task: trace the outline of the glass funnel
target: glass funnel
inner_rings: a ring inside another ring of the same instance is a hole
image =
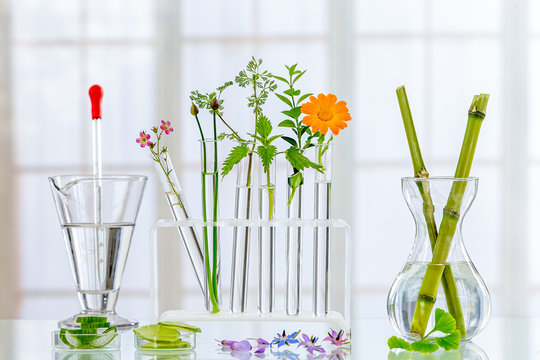
[[[486,286],[471,260],[464,246],[461,229],[463,220],[477,193],[478,178],[459,179],[447,177],[425,179],[421,178],[402,178],[402,192],[416,223],[416,234],[413,248],[404,266],[391,287],[387,302],[388,315],[395,329],[404,337],[415,340],[422,336],[424,331],[433,327],[435,308],[441,308],[451,313],[456,320],[457,327],[463,339],[470,339],[477,335],[487,325],[491,312],[491,299]],[[423,330],[418,331],[418,323]]]
[[[115,308],[137,214],[147,178],[143,176],[111,175],[96,178],[90,175],[66,175],[50,177],[49,180],[69,256],[81,306],[82,312],[59,322],[59,326],[69,328],[77,328],[76,318],[81,315],[106,316],[110,324],[119,328],[130,328],[138,324],[115,314]]]

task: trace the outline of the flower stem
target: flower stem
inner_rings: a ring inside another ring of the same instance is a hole
[[[408,142],[415,175],[416,178],[429,178],[429,174],[424,163],[416,133],[412,116],[406,92],[404,86],[400,86],[396,91]],[[454,277],[450,266],[446,265],[443,272],[442,284],[449,313],[453,316],[456,321],[456,327],[460,332],[461,336],[465,337],[465,328],[463,314]],[[430,192],[429,182],[416,182],[424,203],[424,216],[425,218],[432,251],[433,251],[436,245],[438,233],[434,213],[434,208]]]
[[[203,227],[204,239],[204,249],[207,280],[208,296],[212,305],[212,312],[215,313],[219,312],[219,306],[213,283],[213,275],[210,267],[209,246],[208,230],[206,226]],[[203,160],[202,183],[202,199],[203,221],[207,222],[208,218],[207,213],[206,185],[207,167],[207,155],[204,134],[197,115],[195,115],[196,121],[200,132],[201,140],[201,144],[203,148]]]
[[[218,212],[218,189],[219,185],[218,162],[218,152],[217,139],[216,116],[216,112],[213,112],[213,119],[214,141],[214,174],[213,209],[213,223],[217,222]],[[213,268],[212,281],[214,289],[214,293],[216,304],[218,299],[218,276],[217,272],[218,268],[218,230],[214,223],[213,230]]]
[[[446,263],[452,241],[460,216],[460,210],[467,183],[466,181],[454,181],[448,198],[435,247],[433,251],[433,259],[427,269],[419,292],[410,332],[412,336],[422,337],[425,332],[430,314],[434,305],[437,291],[442,275],[440,265]],[[469,177],[481,125],[485,116],[489,95],[485,94],[475,95],[470,108],[467,126],[456,171],[454,177],[462,179]]]

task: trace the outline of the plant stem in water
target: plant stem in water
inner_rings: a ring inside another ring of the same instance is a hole
[[[444,212],[437,241],[433,253],[433,259],[426,271],[419,293],[411,326],[411,336],[422,337],[426,329],[428,320],[436,299],[437,290],[442,276],[439,266],[446,263],[453,237],[460,218],[460,210],[467,182],[463,181],[454,181]],[[469,111],[468,121],[459,159],[454,177],[462,179],[469,177],[481,125],[485,116],[489,96],[488,94],[475,95]]]
[[[429,178],[429,174],[424,163],[416,133],[412,116],[406,92],[404,86],[400,86],[396,91],[401,112],[414,169],[415,178]],[[446,265],[443,272],[442,284],[449,311],[456,321],[456,329],[460,331],[461,336],[465,337],[465,328],[463,314],[454,277],[450,266]],[[416,182],[424,203],[424,216],[425,218],[432,251],[434,250],[437,240],[438,233],[434,213],[434,208],[430,192],[429,182]]]

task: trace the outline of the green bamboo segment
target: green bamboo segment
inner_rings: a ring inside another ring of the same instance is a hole
[[[469,110],[468,122],[458,163],[455,174],[455,179],[463,179],[454,181],[450,193],[444,212],[439,231],[439,235],[433,253],[432,266],[428,266],[419,293],[410,331],[411,335],[416,337],[424,335],[429,317],[433,307],[437,291],[442,275],[436,266],[442,264],[446,263],[450,248],[460,217],[460,210],[462,201],[467,184],[465,178],[469,177],[481,125],[485,115],[489,95],[485,94],[475,96]]]
[[[418,141],[406,92],[404,86],[399,86],[396,91],[403,120],[416,178],[429,178],[429,174],[425,166]],[[463,314],[454,277],[450,266],[445,266],[442,277],[442,284],[449,312],[456,320],[456,329],[459,330],[463,338],[465,335],[465,328]],[[432,252],[434,250],[437,239],[437,228],[434,213],[434,208],[431,196],[428,182],[418,181],[417,185],[423,200],[424,205],[423,210],[431,245]]]

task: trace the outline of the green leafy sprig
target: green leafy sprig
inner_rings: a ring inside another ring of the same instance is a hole
[[[281,112],[288,118],[279,123],[278,127],[289,128],[294,133],[294,137],[290,137],[284,135],[280,137],[290,145],[289,149],[285,151],[285,155],[293,169],[293,173],[288,180],[289,185],[292,189],[288,202],[289,206],[290,205],[297,189],[303,182],[303,176],[302,171],[306,168],[312,168],[318,171],[322,171],[322,165],[313,162],[306,157],[303,153],[305,150],[315,145],[312,141],[321,135],[320,132],[313,134],[308,126],[302,123],[300,119],[301,113],[301,103],[313,93],[307,93],[302,95],[301,90],[295,88],[295,84],[307,71],[297,70],[297,64],[290,66],[285,66],[288,72],[288,77],[272,76],[276,79],[286,84],[287,88],[282,94],[276,93],[276,96],[290,108]]]
[[[270,92],[274,92],[278,86],[273,79],[273,75],[267,70],[262,71],[261,66],[263,62],[262,59],[256,59],[252,57],[245,69],[239,72],[234,81],[241,87],[246,88],[248,87],[253,89],[253,93],[247,98],[248,102],[248,107],[254,108],[254,112],[257,117],[260,115],[260,110],[268,98]]]
[[[456,322],[452,315],[439,308],[435,312],[435,324],[433,329],[420,340],[415,342],[410,343],[403,339],[393,336],[388,339],[388,345],[390,349],[403,349],[409,351],[414,351],[422,353],[432,353],[441,348],[445,350],[455,350],[459,348],[461,336],[459,330],[456,330]],[[431,338],[427,338],[435,332],[440,332],[445,334],[445,336]]]
[[[275,91],[277,87],[272,74],[267,70],[262,69],[262,59],[256,59],[252,57],[245,69],[240,71],[235,80],[239,87],[252,89],[252,94],[247,97],[248,103],[248,107],[252,108],[255,116],[255,130],[253,134],[248,134],[254,141],[249,141],[244,139],[235,131],[229,126],[232,134],[221,134],[219,138],[228,138],[236,141],[240,144],[233,148],[223,163],[222,174],[224,176],[230,172],[234,166],[247,156],[252,156],[254,152],[259,156],[263,165],[264,171],[268,176],[269,167],[277,154],[277,148],[270,143],[281,136],[271,136],[272,128],[271,122],[262,114],[262,107],[267,100],[270,93]],[[251,175],[251,159],[248,171]]]
[[[217,87],[215,91],[208,93],[201,93],[197,90],[192,91],[190,96],[190,100],[194,102],[200,109],[208,109],[211,113],[214,112],[221,117],[223,114],[223,106],[224,100],[220,98],[224,90],[228,87],[233,85],[233,81],[228,81],[221,86]],[[212,100],[215,99],[218,101],[219,106],[217,110],[212,110]]]

